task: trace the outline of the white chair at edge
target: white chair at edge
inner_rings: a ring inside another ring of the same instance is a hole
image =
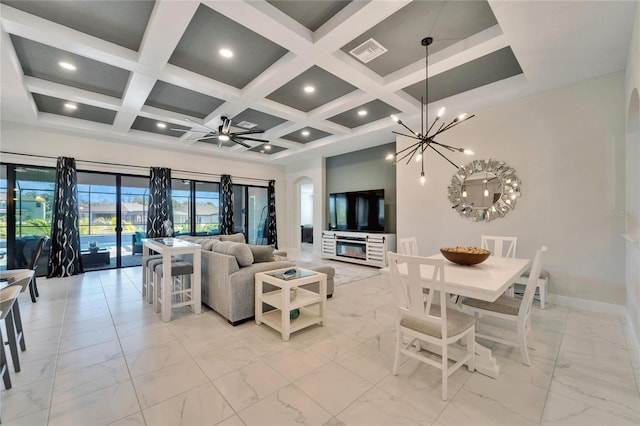
[[[461,306],[464,311],[475,315],[479,322],[483,316],[490,316],[515,323],[517,330],[517,341],[506,340],[500,337],[479,333],[475,336],[496,342],[520,348],[523,360],[526,365],[530,365],[530,361],[527,348],[527,336],[531,329],[531,309],[538,278],[541,270],[543,253],[547,250],[547,246],[542,246],[536,253],[528,280],[523,298],[519,299],[502,294],[496,301],[491,302],[470,298],[464,298],[461,302]]]
[[[447,400],[447,387],[448,377],[466,363],[470,372],[475,370],[475,337],[474,318],[456,309],[445,308],[449,299],[444,278],[444,260],[402,255],[389,251],[390,274],[394,297],[397,308],[395,357],[392,374],[397,375],[401,353],[442,370],[442,399]],[[453,365],[449,367],[448,346],[465,337],[466,353]],[[419,342],[427,342],[440,348],[441,360],[432,360]],[[421,277],[421,269],[424,265],[433,271],[430,278]],[[423,292],[429,288],[428,294]],[[438,299],[433,300],[436,294]],[[407,337],[408,341],[403,340]]]

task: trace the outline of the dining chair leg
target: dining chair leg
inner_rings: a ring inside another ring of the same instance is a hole
[[[392,372],[393,375],[396,376],[399,363],[400,353],[400,349],[402,342],[402,335],[399,329],[396,333],[396,342],[395,355]]]
[[[527,345],[526,340],[527,334],[526,323],[521,323],[523,324],[518,323],[518,330],[517,330],[521,353],[522,353],[523,361],[527,366],[530,366],[530,361],[528,353]]]
[[[467,365],[468,366],[468,370],[471,372],[475,371],[475,333],[471,332],[469,333],[468,333],[465,339],[466,340],[466,344],[467,350],[470,355],[470,359]]]
[[[18,349],[18,333],[16,329],[14,313],[14,308],[12,307],[8,313],[5,319],[5,323],[7,331],[7,343],[6,343],[9,347],[14,367],[14,372],[20,372],[21,370]]]
[[[9,369],[6,356],[5,349],[4,350],[4,343],[0,349],[0,374],[3,380],[5,389],[11,389],[12,386],[9,373]],[[2,334],[2,328],[0,328],[0,342],[5,342]]]
[[[445,341],[442,347],[441,355],[442,363],[442,400],[445,401],[447,400],[447,396],[448,370],[448,346]]]
[[[36,283],[36,280],[35,273],[29,283],[29,288],[31,299],[33,303],[37,302],[36,298],[38,295]]]

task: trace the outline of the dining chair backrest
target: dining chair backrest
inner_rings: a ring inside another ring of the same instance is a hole
[[[486,235],[481,235],[481,248],[491,251],[492,255],[498,257],[507,257],[514,258],[516,257],[517,237],[492,236]]]
[[[389,252],[389,261],[394,298],[400,315],[410,316],[420,320],[424,320],[440,327],[442,339],[446,341],[447,337],[447,309],[431,309],[436,295],[440,299],[436,302],[442,307],[446,307],[447,296],[444,279],[444,260],[412,256]],[[428,293],[423,291],[429,289]]]
[[[543,246],[539,249],[538,249],[534,258],[529,277],[526,285],[524,294],[518,313],[518,317],[524,316],[525,317],[530,314],[539,276],[542,268],[542,261],[543,253],[547,251],[547,246]]]
[[[398,253],[401,254],[413,256],[418,256],[417,240],[415,236],[411,237],[403,238],[398,239]]]
[[[44,246],[48,238],[46,237],[41,237],[36,246],[32,254],[28,267],[28,269],[35,270],[37,269],[39,259],[40,259]]]

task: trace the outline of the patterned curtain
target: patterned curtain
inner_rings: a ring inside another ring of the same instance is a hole
[[[58,157],[57,162],[52,224],[51,225],[51,246],[47,273],[47,277],[66,277],[83,273],[83,267],[80,255],[80,243],[78,213],[77,179],[75,159],[66,157]]]
[[[220,202],[221,206],[220,219],[220,235],[226,235],[234,233],[233,212],[233,187],[231,177],[230,175],[221,175],[220,192]]]
[[[165,237],[169,237],[173,236],[173,213],[171,193],[171,169],[167,168],[150,167],[149,202],[147,224],[147,237],[152,238]]]
[[[277,250],[278,247],[277,236],[276,211],[275,188],[275,180],[270,180],[268,184],[268,239],[267,243],[274,246]]]

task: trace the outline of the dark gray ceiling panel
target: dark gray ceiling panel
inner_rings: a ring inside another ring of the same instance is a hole
[[[429,78],[429,103],[492,83],[510,77],[521,74],[522,70],[510,47],[506,47],[499,50]],[[409,94],[418,100],[425,95],[425,84],[424,80],[403,89]]]
[[[283,136],[280,138],[304,144],[318,140],[333,134],[326,132],[310,127],[305,127],[301,129]],[[308,131],[308,134],[304,133]]]
[[[243,121],[249,122],[257,125],[254,129],[268,130],[287,121],[287,120],[265,113],[251,109],[247,109],[232,118],[232,127]],[[257,138],[261,138],[260,135],[256,135]]]
[[[354,128],[384,118],[388,118],[393,114],[399,113],[400,111],[380,100],[375,100],[331,117],[328,120],[349,128]],[[362,110],[366,111],[367,115],[361,116],[357,113]]]
[[[36,42],[13,35],[11,35],[11,39],[24,73],[26,75],[113,97],[121,98],[123,94],[130,75],[128,71],[106,64]],[[72,63],[78,68],[74,71],[63,70],[58,64],[59,60]]]
[[[313,66],[304,72],[267,96],[267,98],[274,101],[293,108],[308,112],[353,91],[356,87],[342,80],[330,73],[317,66]],[[312,93],[305,93],[304,87],[308,85],[313,86],[316,90]]]
[[[138,51],[154,6],[155,1],[151,0],[87,1],[47,1],[3,0],[2,3],[31,14],[118,45],[133,50]]]
[[[311,31],[315,31],[352,1],[316,0],[299,1],[283,0],[268,0],[269,3],[290,17],[306,27]]]
[[[254,79],[275,62],[288,52],[287,50],[228,18],[216,12],[204,5],[200,5],[169,60],[171,64],[219,81],[237,88],[242,88]],[[235,55],[231,58],[223,58],[218,53],[221,48],[231,49]]]
[[[449,1],[415,1],[409,4],[342,47],[341,50],[348,54],[353,49],[371,38],[389,50],[366,64],[363,64],[381,76],[385,76],[425,57],[425,49],[421,44],[421,40],[429,35],[435,39],[428,52],[432,54],[474,34],[498,24],[487,1]]]
[[[145,117],[137,116],[131,128],[132,129],[155,133],[173,137],[181,137],[186,133],[178,131],[170,130],[173,128],[182,129],[186,131],[190,130],[190,127],[183,126],[174,124],[166,123],[166,127],[162,128],[158,126],[159,121],[151,119]]]
[[[265,146],[267,144],[262,144],[257,146],[250,149],[250,151],[257,152],[270,155],[286,150],[287,148],[282,147],[273,145],[269,145],[272,147],[270,149],[266,149]]]
[[[82,104],[40,94],[33,93],[33,98],[39,111],[41,112],[54,114],[90,121],[112,125],[116,115],[116,111],[97,107],[90,105]],[[75,105],[78,109],[70,109],[64,106],[68,103]]]
[[[223,100],[177,86],[158,80],[148,97],[144,105],[148,105],[165,110],[203,119],[225,102]]]

